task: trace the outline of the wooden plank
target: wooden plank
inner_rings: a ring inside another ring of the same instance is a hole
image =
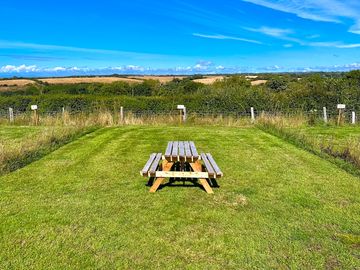
[[[149,169],[154,160],[156,156],[156,153],[152,153],[150,156],[149,160],[147,162],[144,167],[140,172],[140,175],[145,176],[149,175],[148,174]]]
[[[149,192],[153,193],[156,192],[156,191],[165,179],[160,177],[161,178],[156,178],[151,188],[150,188]],[[163,160],[163,171],[170,171],[174,163],[173,162],[169,162],[165,160],[164,162]]]
[[[190,146],[189,141],[185,141],[184,144],[185,151],[186,161],[193,161],[191,160],[192,156]]]
[[[222,177],[223,175],[223,174],[215,161],[210,153],[206,153],[207,158],[215,172],[217,177]]]
[[[208,183],[206,179],[199,179],[200,184],[204,187],[205,191],[209,194],[213,194],[214,193],[212,189]]]
[[[177,160],[178,162],[178,143],[179,142],[175,141],[173,143],[172,155],[172,159],[173,161]]]
[[[178,154],[179,158],[181,161],[185,161],[185,153],[184,142],[182,141],[181,140],[178,144],[179,150]]]
[[[193,141],[190,141],[189,143],[192,154],[193,161],[197,160],[199,158],[199,154],[198,154],[197,150]]]
[[[192,172],[186,171],[188,172],[180,171],[156,171],[155,176],[155,177],[170,178],[209,178],[209,176],[208,172]]]
[[[202,178],[200,178],[199,181],[199,183],[203,186],[205,190],[208,194],[212,194],[214,193],[212,189],[208,183],[206,179]],[[190,163],[191,166],[195,172],[201,172],[202,170],[202,166],[200,162],[201,161],[197,161],[193,163]]]
[[[161,153],[157,153],[155,158],[149,170],[148,175],[150,177],[156,176],[155,175],[155,173],[161,159],[162,155]]]
[[[210,163],[207,158],[207,156],[203,153],[201,153],[201,157],[203,161],[207,171],[208,171],[210,179],[211,178],[215,178],[216,176],[216,174]]]
[[[149,192],[153,193],[157,192],[156,191],[162,183],[163,182],[165,178],[157,178],[154,182],[149,191]]]
[[[171,160],[172,149],[173,147],[173,143],[171,140],[170,143],[169,141],[166,149],[165,154],[165,156],[164,154],[166,160]]]

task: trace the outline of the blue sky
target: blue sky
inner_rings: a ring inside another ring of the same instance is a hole
[[[360,1],[356,0],[341,1],[335,0],[302,1],[298,0],[254,0],[192,1],[188,0],[148,1],[143,0],[121,1],[110,0],[96,1],[35,1],[1,0],[0,46],[0,76],[54,76],[92,74],[175,74],[300,71],[322,70],[326,71],[360,69]]]

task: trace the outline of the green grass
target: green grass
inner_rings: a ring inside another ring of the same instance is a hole
[[[253,128],[185,127],[126,127],[101,129],[85,136],[61,148],[21,169],[0,178],[0,269],[30,268],[35,269],[78,269],[91,268],[112,269],[116,268],[139,269],[353,269],[360,268],[359,238],[360,234],[360,179],[347,173],[331,163],[259,130]],[[139,176],[139,171],[147,160],[151,152],[164,151],[168,140],[194,140],[199,151],[210,151],[226,176],[219,181],[220,188],[214,190],[215,195],[208,195],[198,187],[165,187],[153,195],[149,193],[145,178]]]
[[[331,141],[331,143],[338,147],[342,147],[346,145],[349,141],[356,140],[360,142],[360,126],[349,126],[351,125],[343,126],[332,126],[319,125],[315,126],[308,126],[297,128],[288,128],[295,132],[299,132],[312,137],[320,141]]]
[[[0,142],[8,143],[12,143],[12,144],[16,143],[20,143],[25,139],[27,139],[37,135],[43,130],[47,128],[43,126],[36,126],[38,127],[32,126],[3,126],[3,124],[0,128]]]
[[[49,153],[83,135],[84,134],[94,131],[96,127],[66,126],[41,126],[37,127],[27,126],[12,126],[0,125],[0,175],[16,170],[34,161],[39,159]]]

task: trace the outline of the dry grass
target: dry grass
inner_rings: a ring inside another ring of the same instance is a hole
[[[273,126],[275,126],[279,128],[285,128],[289,127],[293,128],[297,128],[305,126],[308,122],[308,118],[304,115],[300,113],[294,115],[288,116],[281,114],[276,115],[272,115],[264,113],[261,113],[257,119],[257,123],[261,125],[264,124],[269,124]]]
[[[157,114],[135,114],[131,112],[125,112],[123,121],[120,118],[120,114],[117,112],[103,110],[98,112],[88,113],[80,113],[72,114],[67,111],[53,115],[39,115],[39,126],[65,126],[88,127],[95,126],[108,127],[124,125],[160,125],[169,124],[176,125],[181,124],[178,113],[178,112]],[[220,114],[208,115],[199,115],[195,113],[190,113],[187,118],[186,125],[201,125],[224,126],[247,126],[251,124],[250,117],[246,117],[224,116]],[[15,125],[34,125],[35,123],[33,115],[28,113],[15,116]],[[4,117],[0,119],[0,124],[5,125],[9,123],[9,118]]]
[[[67,143],[71,141],[75,138],[86,132],[86,128],[75,126],[65,127],[53,126],[43,127],[41,131],[32,136],[26,136],[20,141],[10,141],[0,138],[0,175],[10,172],[22,167]]]
[[[34,84],[35,82],[36,81],[25,79],[12,79],[10,80],[0,80],[0,86],[24,86],[30,84]]]
[[[268,81],[266,80],[253,80],[255,81],[251,81],[251,85],[255,86],[253,85],[259,85],[264,84]]]
[[[79,77],[77,78],[69,77],[67,78],[49,78],[39,79],[40,81],[45,82],[51,84],[64,84],[85,83],[110,83],[114,82],[121,81],[129,83],[140,83],[143,81],[134,78],[130,78],[110,77]]]
[[[175,79],[183,79],[187,77],[185,76],[132,76],[128,78],[140,80],[149,80],[149,79],[153,80],[157,80],[161,83],[167,83]]]
[[[15,89],[19,87],[23,87],[27,85],[34,84],[35,82],[36,81],[25,79],[13,79],[9,80],[0,80],[0,92],[9,91]]]
[[[208,76],[206,77],[201,79],[197,79],[193,81],[195,82],[202,83],[208,85],[212,84],[217,81],[219,80],[220,81],[224,79],[226,77],[224,76]]]

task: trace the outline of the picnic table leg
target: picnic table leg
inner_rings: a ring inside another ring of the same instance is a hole
[[[166,178],[156,178],[150,190],[151,193],[155,193],[159,187],[165,179]],[[162,171],[170,171],[170,170],[174,163],[173,162],[169,162],[165,160],[164,160],[162,164]]]
[[[205,191],[209,194],[213,194],[214,193],[212,189],[206,179],[202,178],[199,179],[200,184],[204,187]],[[195,172],[202,172],[202,166],[200,162],[201,161],[197,161],[193,163],[190,163],[191,166]]]

